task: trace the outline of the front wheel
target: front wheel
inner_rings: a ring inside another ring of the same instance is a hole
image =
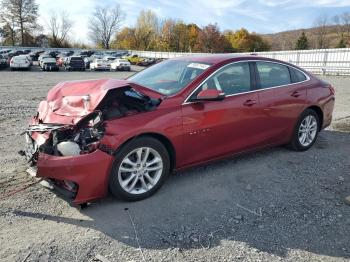
[[[122,147],[116,155],[110,176],[109,183],[109,188],[111,193],[118,198],[129,201],[136,201],[144,199],[154,194],[161,186],[169,173],[170,165],[169,155],[164,145],[158,140],[151,137],[141,137],[133,140]]]
[[[319,118],[317,114],[314,110],[310,109],[306,109],[301,115],[298,121],[294,131],[292,139],[289,144],[290,148],[296,151],[305,151],[312,147],[316,140],[318,134],[320,122]]]

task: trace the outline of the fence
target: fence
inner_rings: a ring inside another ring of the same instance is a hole
[[[327,49],[305,50],[281,51],[258,52],[254,53],[260,56],[276,59],[288,62],[294,64],[311,72],[318,74],[348,75],[350,75],[350,48],[342,48],[340,49]],[[171,58],[196,54],[201,55],[204,53],[188,53],[166,52],[144,51],[138,51],[130,50],[129,52],[133,55],[137,55],[142,57],[165,58]],[[234,53],[239,54],[246,55],[251,53]]]
[[[318,74],[348,75],[350,75],[350,48],[341,48],[337,49],[326,49],[304,50],[282,51],[256,52],[255,54],[265,57],[277,59],[294,64],[311,72]],[[195,53],[173,52],[142,51],[141,51],[129,50],[130,55],[137,55],[143,57],[163,58],[167,59],[181,56],[194,55],[203,55],[206,53]],[[73,50],[77,51],[80,49],[68,48],[69,49],[61,48],[41,48],[33,47],[29,48],[23,47],[16,47],[0,46],[0,49],[4,48],[17,49],[34,49],[57,50],[63,51],[66,50]],[[125,50],[97,50],[101,52],[108,51],[126,52]],[[251,53],[234,53],[246,55]]]

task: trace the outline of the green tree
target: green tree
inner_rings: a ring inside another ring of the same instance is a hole
[[[296,45],[295,49],[298,50],[305,50],[309,48],[309,45],[308,40],[306,36],[305,32],[302,32],[301,36],[298,39],[296,43]]]

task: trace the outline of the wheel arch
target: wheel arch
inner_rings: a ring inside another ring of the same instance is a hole
[[[322,110],[319,106],[315,105],[311,106],[305,109],[310,109],[314,111],[315,111],[318,116],[319,120],[319,132],[322,129],[323,125],[323,119],[324,115]]]
[[[125,141],[117,148],[115,152],[119,150],[125,145],[134,139],[142,137],[152,137],[160,141],[166,148],[169,154],[170,160],[170,172],[171,172],[175,169],[176,165],[176,152],[175,148],[173,144],[170,140],[169,138],[162,134],[153,132],[145,132],[147,133],[142,133],[129,138]]]

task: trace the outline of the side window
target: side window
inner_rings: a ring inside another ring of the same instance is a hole
[[[203,83],[193,94],[190,99],[190,100],[196,97],[200,91],[207,89],[215,89],[222,90],[226,95],[230,95],[237,94],[250,91],[251,89],[250,70],[248,62],[242,62],[240,63],[235,63],[224,67]]]
[[[261,88],[266,88],[284,85],[292,83],[288,67],[283,65],[274,63],[266,62],[256,62],[256,64],[258,72],[260,79]]]
[[[298,70],[291,67],[289,67],[289,68],[291,74],[292,82],[295,83],[301,82],[307,80],[306,76],[304,75],[306,74],[304,74]]]

